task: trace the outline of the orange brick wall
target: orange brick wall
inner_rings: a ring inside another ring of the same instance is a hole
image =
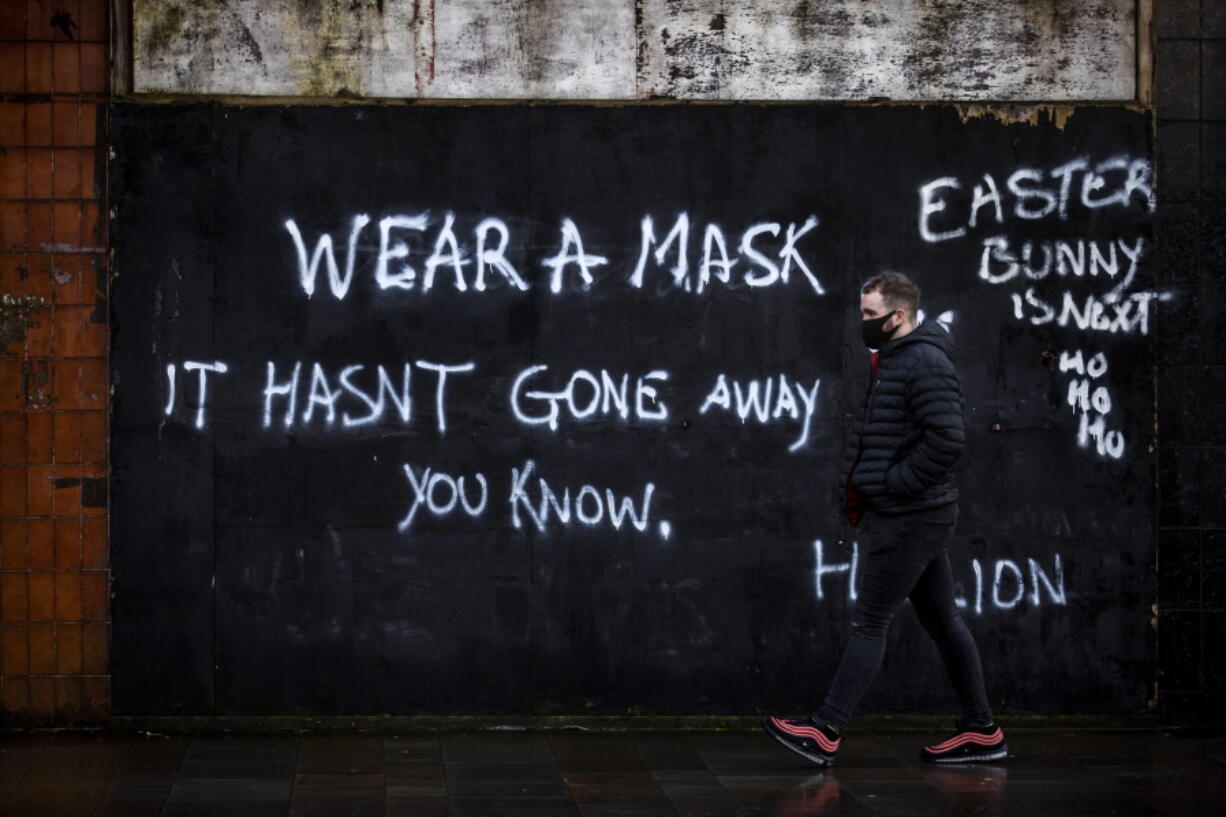
[[[108,319],[106,302],[107,262],[104,210],[105,168],[102,131],[108,85],[107,0],[0,0],[0,477],[0,722],[4,725],[62,725],[100,723],[107,717],[109,704],[109,584],[107,516]]]

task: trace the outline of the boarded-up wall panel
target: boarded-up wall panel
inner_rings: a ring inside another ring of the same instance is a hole
[[[906,268],[924,286],[926,318],[946,326],[958,344],[969,435],[953,564],[966,614],[983,650],[992,698],[1012,709],[1086,713],[1139,711],[1151,695],[1154,520],[1150,338],[1157,316],[1150,246],[1150,129],[1146,115],[1112,107],[1079,110],[1066,121],[1005,124],[943,107],[727,106],[258,107],[117,105],[112,111],[114,232],[114,707],[117,714],[732,713],[813,706],[844,640],[863,533],[843,522],[836,497],[846,425],[868,385],[855,308],[861,279],[883,268]],[[952,708],[932,644],[905,610],[866,710]],[[318,238],[327,233],[337,265],[332,272]]]

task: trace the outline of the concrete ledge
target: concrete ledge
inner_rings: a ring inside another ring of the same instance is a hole
[[[1136,100],[1138,61],[1149,58],[1138,44],[1138,0],[1098,0],[1075,3],[1000,3],[990,0],[943,3],[909,0],[878,4],[841,0],[797,4],[703,0],[682,4],[665,0],[569,0],[562,2],[435,0],[425,3],[304,3],[293,0],[234,0],[221,4],[158,0],[133,0],[131,19],[120,17],[118,29],[131,34],[131,52],[116,52],[132,65],[132,85],[120,76],[116,87],[144,92],[370,97],[641,100],[661,96],[684,99],[975,100]]]

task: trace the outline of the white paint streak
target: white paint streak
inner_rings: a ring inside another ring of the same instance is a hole
[[[195,425],[196,429],[203,429],[205,422],[205,411],[207,403],[207,381],[209,373],[225,374],[228,370],[227,364],[221,361],[205,362],[185,361],[183,365],[184,370],[188,372],[199,371],[197,407]]]
[[[587,290],[595,280],[590,271],[592,267],[608,264],[608,259],[603,256],[586,254],[580,234],[574,222],[568,218],[564,218],[561,227],[561,245],[557,254],[541,263],[552,270],[550,289],[555,293],[562,292],[564,272],[567,266],[573,264],[577,266],[583,290]]]
[[[440,364],[422,360],[417,360],[416,365],[420,368],[436,372],[438,376],[436,391],[436,409],[438,430],[441,435],[446,432],[446,413],[444,399],[446,382],[448,373],[463,373],[472,372],[475,368],[475,362],[470,362],[454,365]]]
[[[164,408],[164,414],[169,417],[173,411],[176,399],[176,364],[172,363],[166,365],[166,372],[168,383],[168,398]]]

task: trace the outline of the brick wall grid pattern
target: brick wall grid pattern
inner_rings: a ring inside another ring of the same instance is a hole
[[[1226,273],[1226,4],[1219,0],[1157,0],[1156,96],[1158,109],[1158,184],[1161,200],[1156,228],[1159,284],[1177,297],[1163,308],[1155,342],[1158,394],[1158,700],[1166,720],[1218,724],[1226,712],[1226,681],[1221,656],[1226,643],[1226,495],[1221,483],[1226,463],[1226,325],[1222,312]]]
[[[104,213],[105,163],[102,129],[108,85],[107,4],[105,0],[4,0],[0,5],[0,615],[0,725],[79,725],[105,722],[109,705],[109,590],[107,500],[108,323],[106,300],[107,262]]]

